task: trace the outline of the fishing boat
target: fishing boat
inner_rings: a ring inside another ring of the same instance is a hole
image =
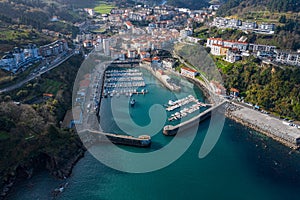
[[[136,102],[135,99],[131,99],[130,104],[132,108],[134,106]]]

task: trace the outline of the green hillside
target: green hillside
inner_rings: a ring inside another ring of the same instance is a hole
[[[227,3],[223,4],[220,8],[218,12],[218,14],[223,16],[236,14],[241,15],[250,11],[261,11],[282,12],[300,12],[300,1],[298,0],[228,0]]]

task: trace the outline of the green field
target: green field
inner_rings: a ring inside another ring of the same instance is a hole
[[[112,9],[116,7],[115,6],[111,4],[104,2],[100,2],[99,5],[94,8],[94,10],[96,13],[103,14],[109,14]]]

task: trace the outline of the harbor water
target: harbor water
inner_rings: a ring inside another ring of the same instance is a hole
[[[300,154],[258,133],[240,125],[226,118],[221,136],[213,150],[204,159],[199,159],[198,154],[211,121],[207,120],[199,125],[196,137],[186,152],[176,161],[170,165],[157,171],[146,173],[134,174],[117,171],[104,165],[87,152],[84,158],[79,161],[74,168],[71,177],[65,180],[58,180],[52,177],[45,171],[38,172],[29,180],[22,181],[14,187],[8,198],[14,200],[54,199],[51,192],[61,185],[68,183],[63,192],[54,198],[60,200],[79,200],[83,199],[96,200],[110,200],[171,199],[230,199],[234,200],[267,199],[277,200],[286,199],[298,199],[298,192],[300,185]],[[167,105],[167,100],[186,97],[193,89],[195,97],[204,103],[205,99],[200,90],[187,82],[181,83],[182,90],[178,95],[169,91],[150,74],[146,70],[142,70],[148,94],[131,96],[137,101],[133,107],[122,107],[117,111],[124,112],[128,108],[132,119],[139,126],[144,126],[150,123],[148,112],[153,104]],[[117,98],[121,101],[130,98],[125,96],[115,97],[102,98],[101,111],[101,126],[104,131],[115,133],[124,133],[116,123],[110,107],[112,98]],[[129,151],[141,153],[158,150],[170,142],[174,138],[165,136],[160,132],[152,137],[152,144],[149,149],[124,146],[119,147]],[[166,124],[176,123],[176,121],[169,122],[166,118]]]

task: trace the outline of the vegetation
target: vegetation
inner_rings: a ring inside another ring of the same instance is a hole
[[[2,102],[0,105],[0,125],[1,129],[0,134],[0,156],[5,159],[0,159],[0,188],[2,188],[5,183],[9,183],[11,179],[18,172],[22,172],[39,167],[47,168],[52,172],[62,169],[67,165],[70,158],[75,157],[79,149],[82,149],[82,145],[77,135],[72,130],[63,130],[55,127],[53,117],[44,106],[36,109],[28,105],[16,105],[11,102]],[[51,163],[51,159],[55,160],[56,164]]]
[[[52,173],[61,178],[70,172],[57,173],[62,169],[69,169],[68,163],[80,153],[84,150],[77,134],[72,130],[60,128],[60,122],[63,118],[67,110],[71,108],[72,86],[79,68],[83,60],[82,56],[74,56],[60,66],[54,69],[16,91],[9,93],[0,95],[0,156],[7,159],[1,159],[0,164],[0,188],[11,179],[18,171],[27,170],[37,167],[47,168]],[[44,98],[42,93],[51,93],[55,95],[51,98]],[[20,106],[12,102],[12,101],[21,101]],[[32,103],[30,105],[24,103]]]
[[[104,2],[100,2],[100,5],[99,5],[94,8],[95,12],[102,14],[109,14],[112,9],[116,7],[115,6],[111,4]]]
[[[300,8],[299,1],[297,0],[249,0],[228,0],[225,4],[224,3],[218,11],[218,14],[223,16],[235,14],[239,14],[241,15],[246,12],[250,10],[268,11],[275,12],[286,12],[290,11],[295,12],[300,12]]]
[[[72,24],[75,22],[82,22],[85,18],[85,14],[80,15],[74,11],[72,7],[65,2],[58,0],[50,1],[52,2],[40,0],[35,1],[19,0],[1,0],[0,5],[0,50],[2,52],[10,50],[14,46],[18,46],[27,44],[30,42],[40,45],[47,43],[54,39],[41,34],[41,29],[47,29],[51,31],[56,31],[68,35],[75,34],[79,30]],[[51,20],[53,16],[58,16],[59,22],[52,22]]]
[[[262,66],[259,59],[253,57],[237,62],[234,64],[224,64],[220,58],[214,57],[218,67],[222,69],[224,79],[226,88],[236,88],[240,91],[240,95],[245,98],[245,101],[258,105],[265,109],[278,114],[281,116],[288,117],[300,120],[300,68],[286,67],[283,68],[266,65]]]
[[[15,46],[22,47],[26,45],[28,45],[28,43],[33,43],[39,46],[52,42],[55,38],[47,36],[38,31],[31,28],[27,26],[21,25],[9,25],[4,27],[0,27],[0,57],[1,55],[2,57],[4,52],[11,51]]]
[[[237,40],[244,36],[248,39],[247,41],[251,43],[263,44],[268,45],[273,45],[281,49],[289,49],[295,51],[300,48],[300,18],[296,20],[291,19],[287,19],[285,24],[280,25],[275,29],[275,34],[271,35],[265,35],[253,33],[245,33],[244,31],[231,29],[226,29],[224,30],[216,28],[210,28],[205,26],[195,29],[194,36],[205,40],[209,37],[222,38],[225,40]],[[200,42],[205,43],[205,41]]]
[[[196,0],[191,0],[187,1],[183,0],[168,0],[167,4],[172,5],[178,7],[182,7],[186,8],[195,9],[193,10],[204,8],[202,7],[207,7],[209,4],[209,0],[200,0],[202,1]]]

